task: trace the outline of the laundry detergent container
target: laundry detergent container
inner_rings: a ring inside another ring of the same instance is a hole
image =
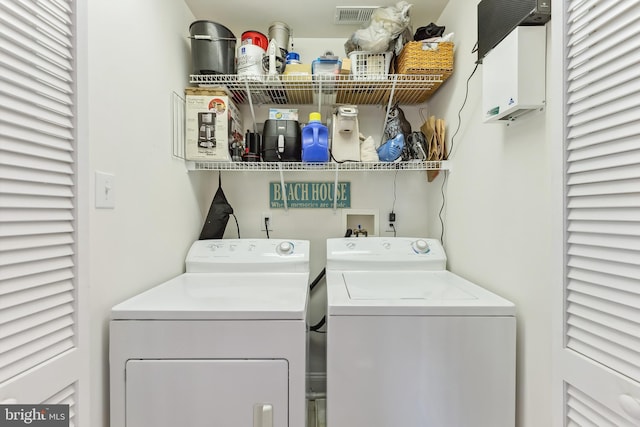
[[[199,20],[191,23],[190,28],[192,67],[193,74],[235,74],[235,69],[236,37],[229,29],[218,23],[205,20]]]

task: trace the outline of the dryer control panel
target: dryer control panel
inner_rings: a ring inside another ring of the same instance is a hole
[[[267,239],[211,239],[209,240],[199,240],[193,243],[186,257],[186,272],[191,273],[224,272],[308,272],[310,242],[305,240]]]
[[[434,271],[446,269],[446,255],[440,242],[436,239],[401,237],[390,238],[378,237],[369,237],[365,238],[336,238],[327,240],[327,268],[335,270],[403,270]]]

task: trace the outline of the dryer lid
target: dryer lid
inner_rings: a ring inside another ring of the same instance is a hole
[[[202,273],[185,273],[133,297],[113,307],[110,318],[118,320],[305,320],[308,297],[308,273],[280,273],[276,274],[260,273],[222,273],[218,274]]]

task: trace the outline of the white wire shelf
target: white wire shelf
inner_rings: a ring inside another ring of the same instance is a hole
[[[190,75],[190,82],[201,87],[216,87],[225,89],[237,104],[270,104],[283,105],[287,104],[302,105],[322,103],[328,104],[385,105],[391,100],[403,105],[418,104],[426,101],[450,75],[443,72],[443,74],[415,75],[390,74],[386,76],[346,75],[327,76],[295,75],[258,76],[226,75]]]
[[[331,171],[384,171],[439,170],[450,170],[450,165],[448,161],[417,161],[395,162],[354,162],[334,163],[336,162],[322,163],[288,162],[210,162],[186,161],[187,169],[192,171],[199,170],[230,171]]]
[[[451,162],[446,160],[434,161],[415,160],[394,162],[347,162],[339,163],[335,162],[321,163],[297,162],[237,162],[223,161],[219,162],[211,161],[187,160],[185,149],[184,105],[186,100],[173,91],[172,97],[173,119],[173,138],[172,151],[173,157],[184,161],[187,169],[191,171],[205,170],[214,171],[277,171],[281,172],[290,171],[332,171],[336,172],[379,171],[404,171],[451,170]]]

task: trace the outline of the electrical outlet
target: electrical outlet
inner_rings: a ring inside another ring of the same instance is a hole
[[[390,212],[388,216],[387,226],[385,231],[393,233],[397,232],[395,220],[396,222],[396,215],[394,212]]]
[[[268,231],[273,231],[273,227],[271,214],[266,212],[263,212],[260,217],[260,230],[263,231],[267,231],[266,226],[267,223],[268,225]]]
[[[388,223],[385,231],[391,233],[397,232],[397,227],[395,223]]]

